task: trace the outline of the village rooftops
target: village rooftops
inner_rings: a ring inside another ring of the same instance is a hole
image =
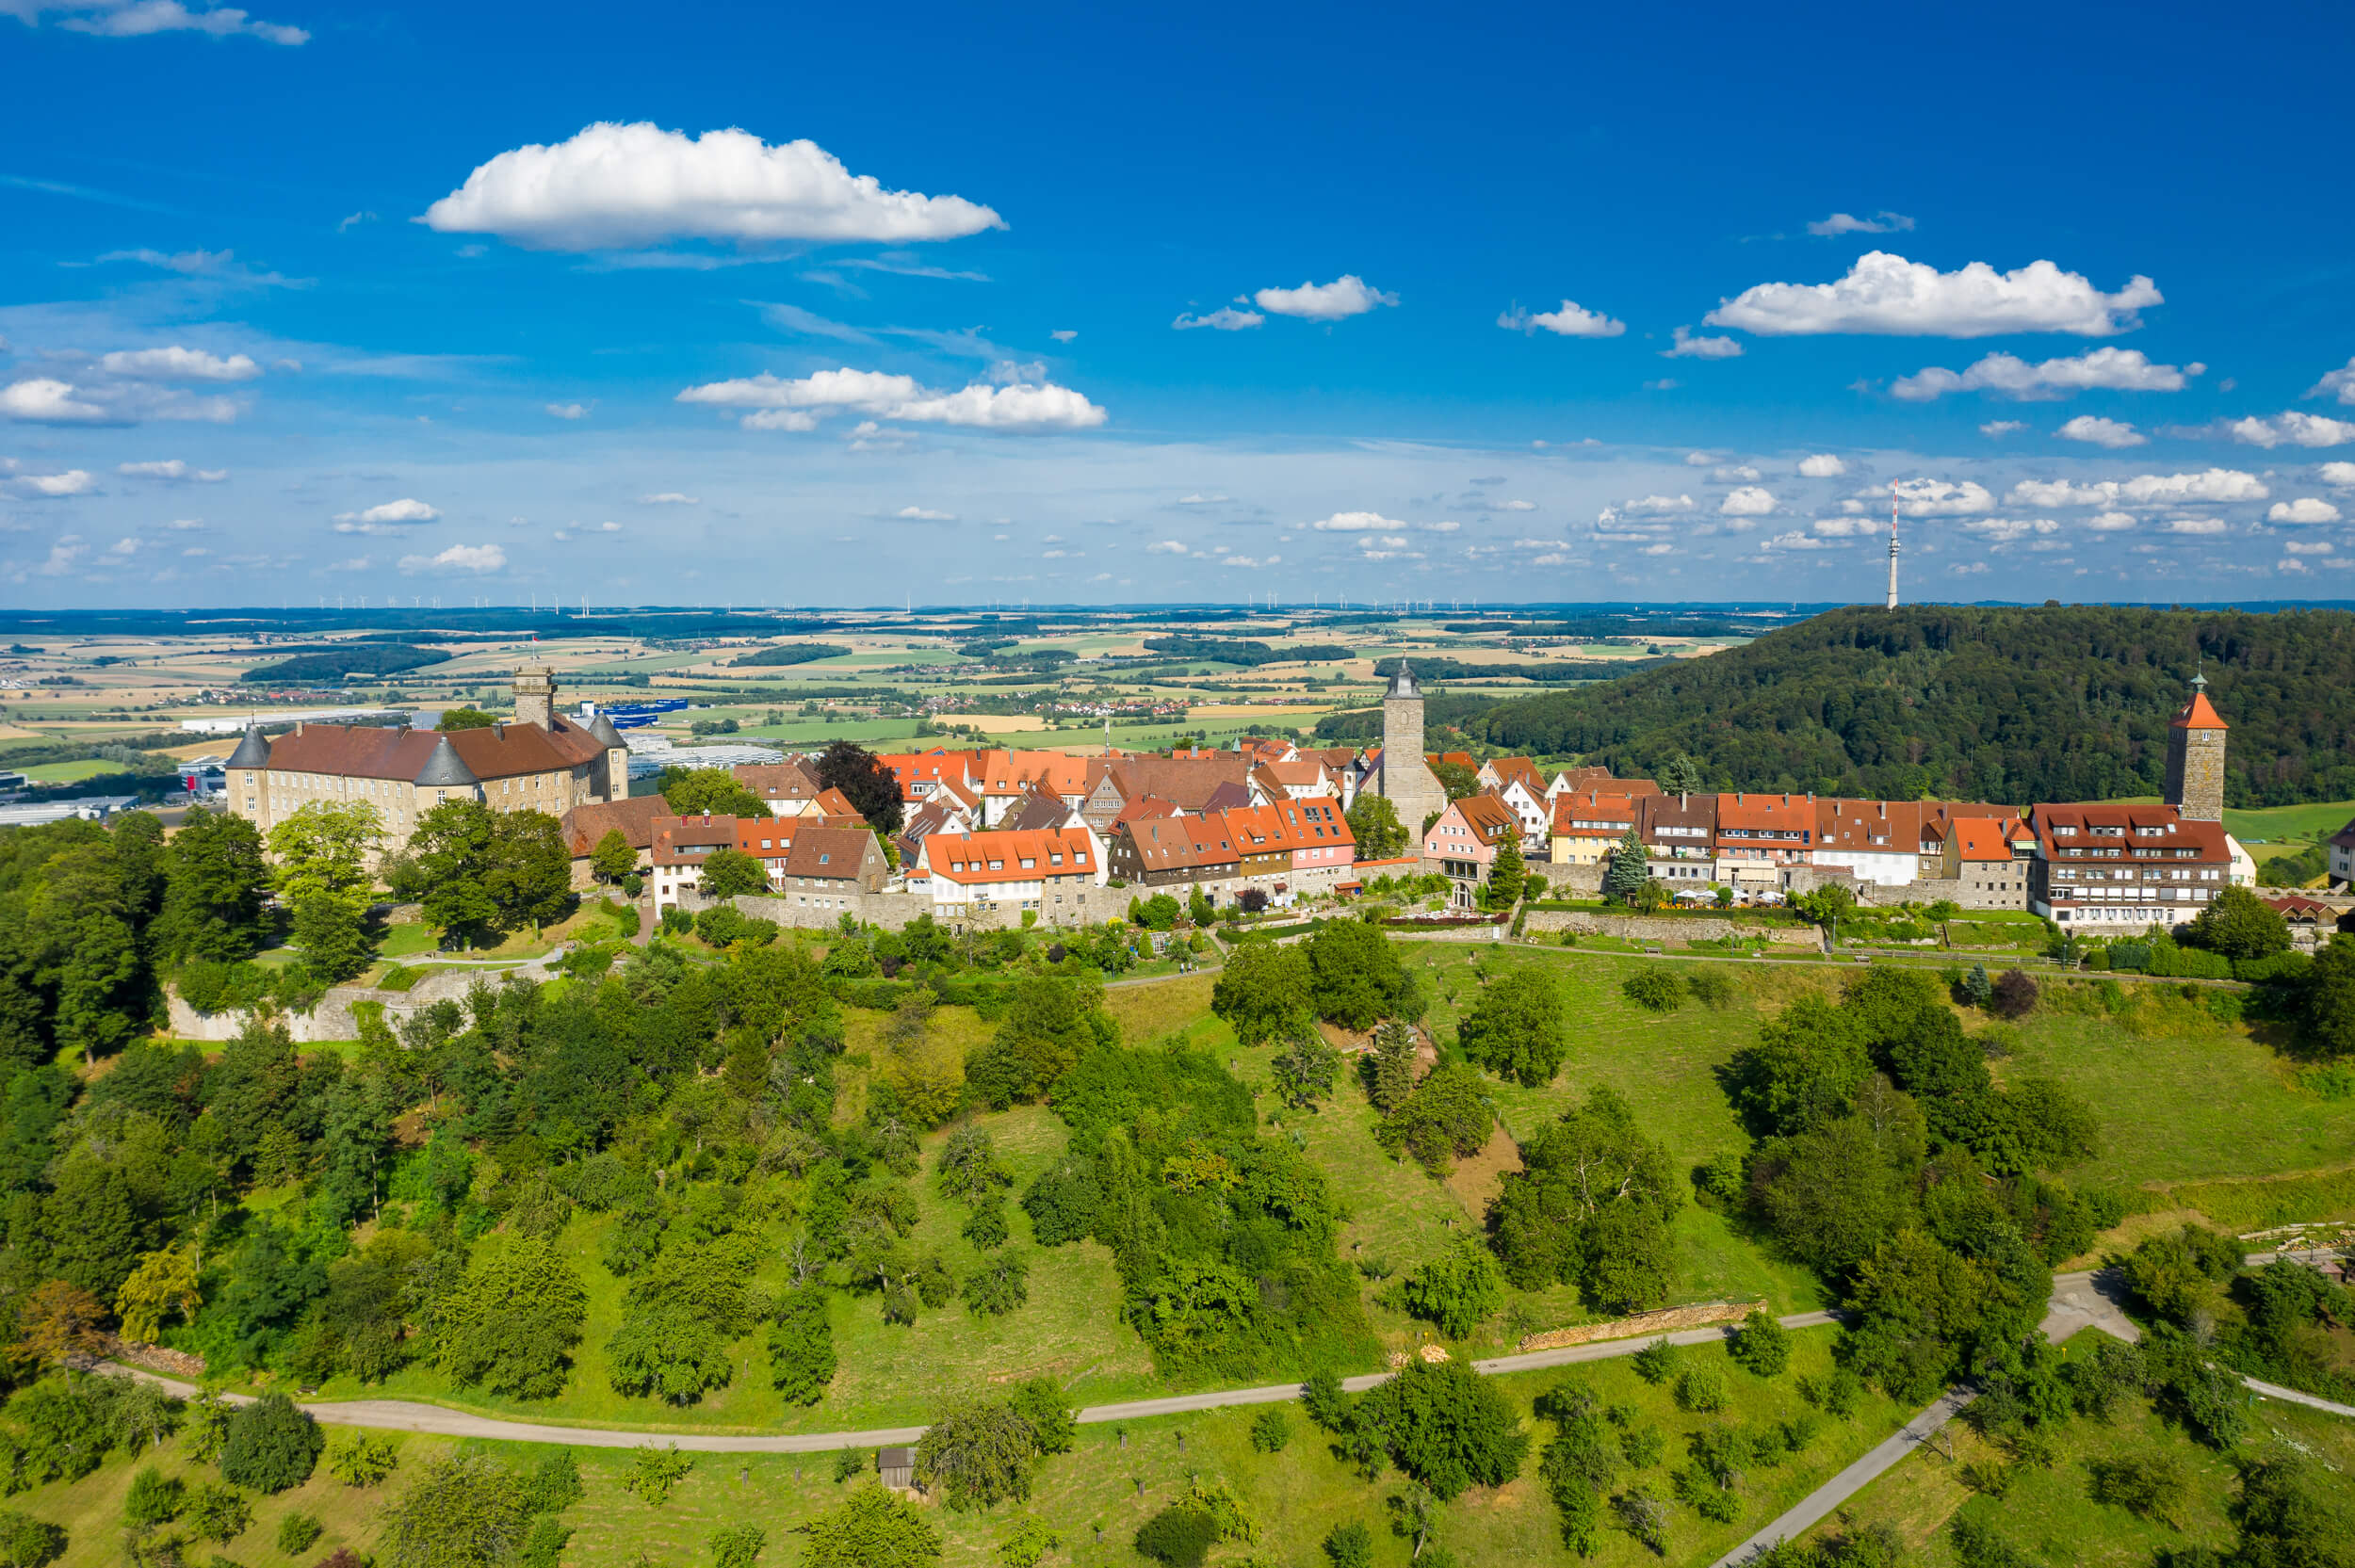
[[[2121,858],[2184,859],[2229,863],[2233,855],[2223,824],[2183,817],[2177,808],[2167,804],[2038,803],[2031,818],[2039,835],[2039,851],[2046,859]]]
[[[560,716],[550,727],[508,721],[478,729],[444,732],[333,724],[303,724],[268,741],[268,764],[236,761],[249,751],[242,742],[228,767],[267,767],[272,771],[393,780],[434,786],[455,786],[491,780],[567,770],[592,763],[608,750],[585,728]]]
[[[1089,833],[1077,828],[1039,831],[989,831],[968,833],[936,832],[924,841],[924,865],[931,874],[963,885],[1039,881],[1043,878],[1075,876],[1092,879],[1096,868]]]

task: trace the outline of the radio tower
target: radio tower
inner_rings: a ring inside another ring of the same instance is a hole
[[[1900,548],[1897,530],[1899,503],[1897,481],[1892,480],[1892,515],[1889,548],[1889,579],[1885,609],[1894,611],[1898,606],[1898,558]]]

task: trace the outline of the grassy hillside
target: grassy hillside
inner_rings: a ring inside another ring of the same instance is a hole
[[[2168,724],[2196,670],[2205,669],[2211,697],[2232,726],[2226,802],[2236,807],[2283,806],[2355,796],[2355,730],[2338,695],[2355,686],[2355,613],[2318,610],[2259,614],[2105,607],[2014,608],[1913,606],[1892,613],[1860,607],[1836,610],[1704,660],[1684,661],[1595,687],[1502,703],[1473,726],[1500,747],[1548,754],[1576,753],[1630,776],[1653,777],[1680,753],[1695,758],[1709,787],[1801,790],[1903,798],[1924,793],[2022,803],[2155,793],[2163,784]]]

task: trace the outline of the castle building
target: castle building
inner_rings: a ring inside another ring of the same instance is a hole
[[[226,764],[228,805],[264,832],[316,800],[364,801],[376,807],[382,821],[382,851],[404,848],[423,814],[444,801],[471,798],[497,811],[534,809],[560,818],[576,807],[625,800],[628,796],[626,742],[605,716],[585,726],[556,712],[556,678],[551,669],[542,667],[518,670],[513,682],[516,719],[483,728],[450,732],[298,722],[292,731],[267,738],[252,724]]]
[[[2192,695],[2171,720],[2164,802],[2157,805],[2097,803],[2037,804],[2027,819],[2037,835],[2037,857],[2028,866],[2028,904],[2033,913],[2069,929],[2135,932],[2154,925],[2171,927],[2188,921],[2228,886],[2252,883],[2255,871],[2245,851],[2225,831],[2221,819],[2227,725],[2206,697],[2204,677],[2195,676]]]
[[[1426,819],[1447,809],[1448,796],[1424,757],[1424,698],[1406,662],[1403,658],[1386,692],[1383,703],[1383,742],[1375,792],[1391,801],[1400,823],[1406,832],[1408,852],[1421,853]]]

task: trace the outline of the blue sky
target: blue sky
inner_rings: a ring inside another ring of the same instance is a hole
[[[252,604],[374,596],[813,605],[916,601],[1877,599],[1892,482],[1903,492],[1908,597],[2193,600],[2355,597],[2355,372],[2343,7],[2278,6],[2255,28],[2215,8],[1976,7],[1949,20],[1882,7],[1431,8],[1194,7],[1162,20],[1104,8],[334,7],[255,0],[250,12],[179,0],[0,0],[0,58],[15,105],[0,157],[0,600],[13,606]]]

